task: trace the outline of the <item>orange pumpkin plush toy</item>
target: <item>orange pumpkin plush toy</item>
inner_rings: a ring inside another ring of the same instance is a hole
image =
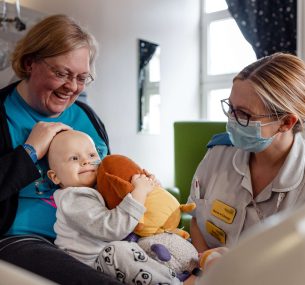
[[[134,232],[141,237],[145,237],[161,233],[168,232],[176,233],[184,238],[188,238],[189,234],[185,231],[178,229],[178,227],[181,217],[181,212],[189,212],[195,208],[195,203],[190,204],[180,205],[176,198],[167,191],[161,187],[155,187],[151,193],[147,196],[145,204],[146,211],[139,223]],[[127,194],[131,192],[134,188],[130,181],[134,174],[146,174],[144,170],[141,168],[133,161],[127,157],[122,155],[107,155],[102,161],[98,169],[97,184],[97,189],[103,197],[108,208],[111,209],[115,208],[123,199]]]

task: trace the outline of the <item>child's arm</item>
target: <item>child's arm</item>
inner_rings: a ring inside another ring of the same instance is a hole
[[[118,206],[110,211],[107,207],[101,195],[95,190],[91,188],[81,187],[72,187],[63,190],[59,190],[58,195],[54,195],[55,200],[57,207],[57,228],[68,228],[90,238],[100,239],[104,241],[122,240],[131,232],[133,231],[145,211],[145,207],[133,199],[129,193]]]
[[[147,177],[146,175],[142,174],[137,174],[132,177],[131,184],[135,187],[134,189],[131,193],[132,197],[138,202],[144,205],[147,196],[153,189],[157,184],[156,180],[153,175],[153,177]]]

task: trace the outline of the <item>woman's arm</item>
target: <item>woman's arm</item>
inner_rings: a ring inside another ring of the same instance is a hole
[[[71,127],[62,123],[58,122],[41,122],[43,121],[39,122],[35,125],[34,126],[25,143],[31,145],[35,150],[36,151],[38,160],[44,157],[46,154],[49,148],[51,142],[56,134],[62,131],[69,130],[71,129]]]
[[[21,189],[30,183],[34,181],[40,177],[40,174],[32,160],[29,155],[22,146],[18,146],[15,150],[7,150],[5,154],[0,155],[0,235],[6,232],[10,227],[14,219],[17,210],[18,202],[18,194]],[[4,138],[0,139],[0,147],[2,152],[4,148],[3,145],[6,142]]]
[[[35,165],[31,159],[29,155],[22,146],[18,146],[17,148],[8,152],[4,155],[0,155],[0,202],[1,202],[7,199],[11,196],[18,193],[21,189],[40,177],[40,175]]]
[[[5,227],[4,224],[9,224],[8,220],[13,218],[17,205],[16,199],[20,190],[27,185],[40,177],[40,175],[35,165],[28,154],[21,145],[14,149],[12,145],[12,140],[9,129],[6,112],[4,106],[4,102],[6,98],[14,89],[19,82],[19,81],[0,90],[0,218],[0,232],[3,232]]]
[[[201,253],[208,249],[209,249],[202,235],[198,226],[196,218],[193,217],[191,221],[190,230],[191,237],[192,243],[199,253]]]
[[[0,203],[13,195],[18,193],[21,189],[40,177],[40,174],[28,153],[24,149],[22,145],[20,145],[14,149],[12,149],[10,136],[9,138],[4,131],[2,134],[2,139],[0,143]],[[69,126],[59,123],[51,123],[39,122],[34,127],[25,143],[32,145],[37,153],[37,158],[40,159],[45,155],[52,139],[59,131],[70,129]]]

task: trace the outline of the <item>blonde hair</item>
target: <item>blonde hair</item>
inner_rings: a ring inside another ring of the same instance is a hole
[[[298,117],[298,121],[294,128],[295,132],[303,130],[304,126],[303,123],[305,120],[305,63],[298,57],[290,54],[280,53],[275,53],[275,54],[262,58],[246,67],[233,79],[233,83],[236,80],[249,80],[257,93],[259,95],[266,107],[274,113],[278,114],[279,117],[285,114],[294,114]]]
[[[61,55],[82,47],[88,47],[90,55],[90,62],[91,73],[94,73],[94,62],[97,52],[97,47],[95,39],[90,33],[86,31],[71,18],[65,15],[53,15],[44,19],[32,27],[28,32],[17,44],[11,56],[12,67],[16,74],[20,79],[24,79],[28,78],[28,73],[25,67],[27,60],[38,60],[49,57]]]

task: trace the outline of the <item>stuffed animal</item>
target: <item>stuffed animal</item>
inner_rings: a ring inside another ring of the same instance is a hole
[[[198,254],[196,250],[190,242],[186,240],[189,236],[187,232],[178,228],[181,217],[181,212],[189,212],[195,208],[195,203],[190,204],[180,205],[176,198],[167,191],[161,187],[155,187],[151,193],[147,196],[145,204],[146,210],[134,232],[141,237],[138,242],[151,258],[163,262],[175,272],[179,274],[186,270],[190,272],[198,265]],[[97,189],[103,197],[108,208],[111,209],[117,206],[127,194],[133,190],[133,186],[130,181],[134,174],[147,174],[134,162],[125,156],[119,155],[108,155],[102,161],[98,168],[97,185]]]
[[[145,237],[166,232],[176,233],[185,238],[189,237],[188,233],[178,228],[181,217],[181,212],[191,212],[195,207],[195,203],[180,205],[176,198],[167,191],[161,187],[155,187],[151,193],[148,196],[145,203],[146,211],[139,223],[134,232],[141,237]],[[140,168],[137,164],[127,157],[122,155],[107,155],[102,161],[98,168],[97,183],[97,189],[103,197],[108,208],[113,209],[122,201],[125,196],[133,190],[133,186],[130,181],[134,174],[146,174],[144,170]]]
[[[185,271],[192,272],[194,268],[198,267],[198,255],[197,251],[191,243],[180,236],[176,234],[166,232],[148,237],[138,239],[139,246],[151,257],[156,260],[166,265],[171,268],[175,268],[175,273],[181,273]]]

